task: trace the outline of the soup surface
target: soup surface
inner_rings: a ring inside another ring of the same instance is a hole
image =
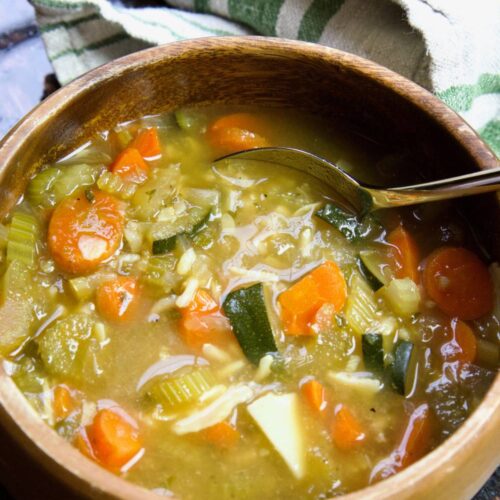
[[[389,182],[400,168],[397,155],[386,155],[377,144],[294,111],[212,108],[144,118],[96,136],[89,144],[37,174],[0,230],[0,243],[3,268],[0,349],[7,372],[47,424],[91,459],[119,475],[163,495],[175,494],[183,498],[325,498],[353,491],[398,473],[445,440],[479,404],[498,367],[500,306],[498,266],[488,266],[471,228],[451,204],[432,204],[404,210],[386,210],[360,219],[336,201],[334,190],[307,174],[271,164],[238,160],[213,163],[213,159],[233,151],[269,145],[301,147],[331,159],[358,178],[374,183]]]

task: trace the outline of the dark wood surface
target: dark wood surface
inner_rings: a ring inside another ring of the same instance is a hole
[[[44,48],[35,23],[33,10],[26,0],[0,0],[0,94],[2,98],[0,106],[0,138],[26,113],[33,107],[45,96],[49,94],[59,86],[45,53]],[[495,473],[476,496],[474,500],[491,500],[500,498],[500,468]],[[0,485],[0,499],[19,498],[24,498],[22,484],[13,476],[8,492],[6,488]],[[4,442],[0,450],[0,466],[1,472],[12,474],[11,464],[12,450],[11,443]],[[122,2],[128,5],[159,5],[158,1],[141,2],[137,0],[129,0]],[[51,481],[47,478],[46,487],[50,488]]]

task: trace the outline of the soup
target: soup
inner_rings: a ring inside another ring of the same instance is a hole
[[[371,182],[387,182],[399,166],[377,144],[311,117],[285,110],[211,108],[143,118],[105,132],[54,165],[48,165],[31,180],[24,195],[0,229],[3,268],[0,347],[5,368],[43,420],[90,459],[125,478],[165,496],[174,494],[184,498],[325,498],[351,492],[389,477],[410,465],[446,439],[477,406],[494,378],[498,364],[500,320],[498,266],[488,266],[472,229],[452,204],[433,204],[407,209],[380,211],[362,218],[349,212],[330,187],[301,172],[268,163],[237,160],[213,163],[214,158],[242,149],[272,145],[301,147],[333,160],[356,177]]]

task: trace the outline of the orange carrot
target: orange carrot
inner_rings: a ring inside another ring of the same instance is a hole
[[[464,248],[456,247],[442,247],[434,252],[428,257],[424,272],[424,283],[427,294],[438,305],[441,310],[450,316],[465,320],[477,319],[491,311],[493,307],[493,284],[487,268],[475,254]]]
[[[122,203],[112,196],[93,189],[91,197],[87,197],[82,191],[71,197],[64,199],[55,209],[52,214],[48,229],[48,247],[57,265],[64,271],[74,274],[82,274],[91,272],[102,262],[110,257],[118,248],[121,241],[124,221]]]
[[[196,352],[200,352],[204,344],[208,343],[223,347],[234,341],[234,338],[229,321],[222,313],[216,313],[206,314],[183,312],[181,310],[181,317],[179,325],[179,330],[181,337],[186,345]]]
[[[142,156],[142,157],[147,159],[151,158],[155,158],[161,154],[161,150],[160,143],[158,135],[156,128],[148,128],[141,131],[132,142],[130,145],[130,147],[137,149]]]
[[[220,448],[225,449],[231,448],[237,443],[240,438],[239,431],[226,421],[223,421],[210,427],[206,428],[199,432],[199,434],[203,440]]]
[[[76,406],[76,402],[69,388],[65,385],[59,385],[54,388],[53,393],[53,408],[54,416],[57,421],[63,420],[75,410]]]
[[[327,408],[326,392],[324,386],[319,382],[315,380],[309,380],[300,387],[300,390],[302,395],[314,411],[319,414],[324,414]]]
[[[343,451],[351,451],[361,444],[365,440],[366,435],[363,431],[362,426],[347,407],[341,404],[340,403],[335,409],[331,425],[331,434],[333,441],[338,448]]]
[[[410,233],[401,226],[399,226],[389,233],[387,240],[393,247],[392,255],[395,267],[395,273],[397,278],[409,278],[418,284],[420,280],[419,276],[418,267],[420,260],[419,251],[416,243]]]
[[[96,306],[99,313],[106,319],[110,321],[130,321],[135,316],[140,298],[140,291],[138,281],[132,277],[120,276],[115,279],[102,283],[97,290],[96,295]]]
[[[132,147],[127,147],[118,155],[113,163],[110,167],[111,172],[119,176],[126,181],[139,184],[145,181],[149,174],[149,168],[139,151]]]
[[[475,361],[477,350],[477,339],[472,329],[465,322],[452,318],[450,326],[451,334],[452,338],[441,346],[441,353],[446,361],[460,361],[466,363],[471,363]]]
[[[93,460],[97,460],[92,449],[92,446],[90,442],[86,428],[81,428],[78,432],[73,443],[76,448],[84,455],[89,458]]]
[[[342,273],[336,264],[331,261],[326,261],[293,285],[279,296],[278,300],[282,309],[281,317],[286,333],[290,335],[311,335],[315,333],[311,325],[318,310],[325,304],[331,304],[333,313],[340,311],[344,305],[347,293],[346,284]]]
[[[264,124],[258,117],[249,113],[235,113],[218,118],[208,128],[207,135],[210,142],[219,154],[227,154],[242,150],[260,147],[264,147],[269,145],[263,134]]]
[[[106,408],[98,411],[91,426],[87,429],[89,440],[93,453],[100,462],[105,466],[111,469],[120,469],[139,452],[142,446],[137,427],[130,422],[128,417],[122,414],[123,410]]]
[[[370,479],[370,483],[376,482],[391,476],[407,467],[423,456],[428,450],[430,446],[431,434],[431,422],[429,406],[424,402],[414,410],[410,417],[398,447],[392,452],[390,456],[384,459],[377,464],[372,471]]]
[[[204,289],[198,289],[192,301],[188,305],[185,310],[190,312],[205,313],[212,313],[220,311],[219,307],[217,303],[212,297],[208,291]]]
[[[200,289],[197,292],[192,302],[186,307],[181,309],[181,316],[179,324],[179,331],[184,343],[196,352],[200,352],[202,348],[203,344],[209,343],[224,347],[228,343],[234,342],[234,338],[229,321],[223,314],[218,305],[211,296],[208,291]]]

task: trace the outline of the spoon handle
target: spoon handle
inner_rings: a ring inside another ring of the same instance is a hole
[[[415,204],[456,198],[500,190],[500,168],[496,168],[451,178],[409,186],[405,186],[383,190],[371,189],[367,189],[371,196],[373,201],[373,209],[389,207],[411,205]]]
[[[465,192],[472,188],[483,186],[489,186],[492,192],[496,189],[500,189],[500,168],[494,168],[445,179],[424,183],[394,188],[391,189],[402,191],[417,190],[453,189],[460,190],[461,195],[466,195]]]

